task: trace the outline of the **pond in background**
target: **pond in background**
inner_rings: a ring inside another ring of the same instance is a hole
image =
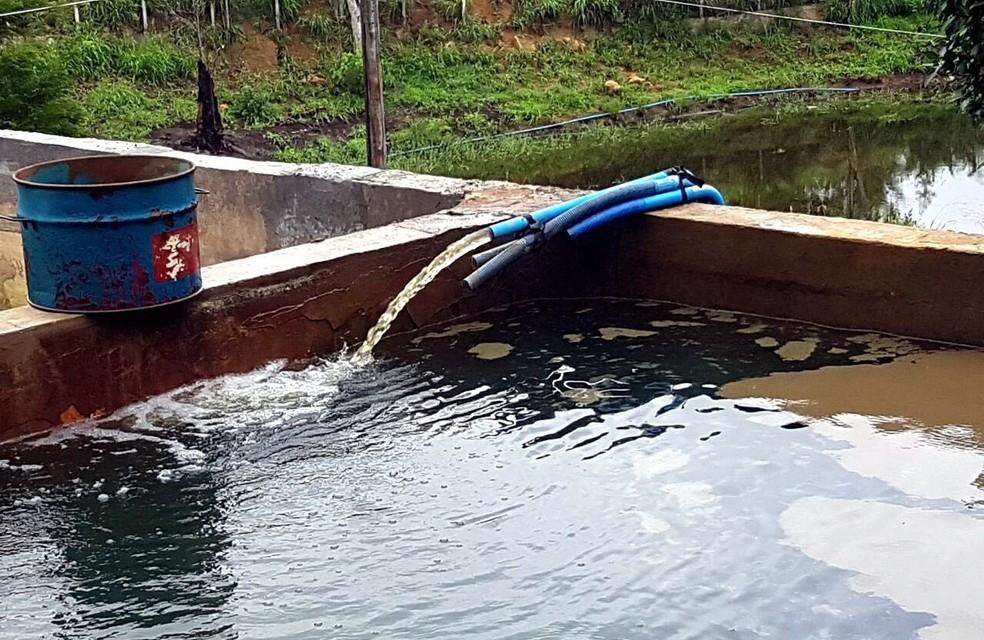
[[[526,183],[592,189],[612,185],[672,166],[687,166],[719,188],[731,204],[755,208],[914,224],[921,227],[984,234],[984,131],[975,127],[967,117],[942,104],[881,104],[840,100],[811,107],[800,105],[793,109],[759,107],[724,116],[669,126],[594,127],[548,143],[543,139],[530,141],[504,158],[491,153],[488,161],[476,160],[460,170],[472,177],[509,179]]]

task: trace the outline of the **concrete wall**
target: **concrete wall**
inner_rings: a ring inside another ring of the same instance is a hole
[[[196,183],[211,192],[201,200],[199,215],[203,264],[208,265],[382,225],[447,209],[462,201],[472,183],[454,179],[341,165],[307,165],[255,161],[178,152],[164,147],[132,143],[62,137],[26,132],[0,130],[0,214],[12,214],[16,206],[16,186],[9,178],[17,169],[39,162],[75,156],[111,153],[159,154],[185,158],[197,165]],[[0,244],[0,261],[15,261],[17,257],[4,250],[12,245],[8,236]],[[0,220],[0,232],[17,232],[17,224]]]
[[[0,439],[49,428],[69,419],[103,413],[200,378],[252,369],[274,358],[302,358],[358,342],[405,282],[453,239],[503,217],[522,214],[573,196],[571,192],[501,183],[469,183],[346,167],[288,167],[205,157],[202,183],[213,189],[216,221],[228,217],[237,221],[230,233],[244,234],[235,251],[257,234],[266,239],[254,249],[268,248],[270,241],[290,243],[317,228],[316,236],[342,232],[348,224],[372,228],[206,267],[204,294],[189,303],[155,311],[108,317],[52,315],[25,307],[0,312]],[[871,330],[984,346],[984,237],[848,220],[724,207],[690,205],[616,224],[584,241],[553,243],[472,296],[459,281],[469,268],[462,262],[452,267],[414,300],[393,329],[407,330],[521,299],[602,295],[665,300],[862,330]],[[19,134],[17,140],[0,136],[0,155],[13,154],[30,134]],[[446,210],[381,226],[388,220],[447,205]],[[319,202],[338,214],[335,218],[310,203]],[[41,147],[59,158],[65,149]]]
[[[474,296],[459,281],[469,270],[465,260],[455,265],[418,296],[393,327],[395,331],[409,330],[515,300],[554,297],[605,296],[657,299],[772,316],[984,346],[984,237],[855,221],[692,204],[667,212],[640,217],[576,242],[557,242],[522,262]],[[403,284],[453,239],[502,217],[530,211],[570,195],[551,190],[511,185],[487,185],[447,212],[208,267],[204,295],[186,304],[139,315],[90,317],[49,314],[26,307],[0,312],[0,439],[51,427],[66,419],[106,412],[200,378],[252,369],[274,358],[302,358],[358,342]]]
[[[562,198],[556,190],[492,184],[451,211],[207,267],[204,271],[205,292],[189,303],[132,315],[80,316],[46,313],[27,306],[0,312],[0,439],[48,428],[76,416],[99,414],[201,378],[249,370],[275,358],[300,358],[333,351],[360,340],[396,293],[435,254],[467,231]],[[462,262],[431,285],[407,310],[394,327],[397,332],[527,296],[601,294],[601,269],[593,281],[568,278],[569,270],[561,268],[572,257],[549,251],[477,297],[467,294],[459,280],[468,270]],[[578,254],[601,263],[603,257],[582,246]],[[550,266],[547,277],[535,277],[545,265]]]
[[[691,205],[649,216],[625,228],[619,255],[620,273],[616,295],[664,300],[775,317],[797,319],[846,329],[871,330],[984,347],[984,236],[921,229],[872,222],[729,207]]]

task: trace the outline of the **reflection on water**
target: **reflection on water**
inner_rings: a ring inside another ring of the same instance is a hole
[[[960,638],[984,624],[977,560],[956,567],[957,558],[984,558],[977,478],[984,458],[979,439],[940,437],[907,414],[913,403],[884,398],[887,418],[857,414],[818,418],[787,403],[788,395],[738,392],[742,384],[843,371],[888,371],[909,359],[934,362],[978,356],[916,343],[665,305],[585,301],[534,304],[494,311],[477,320],[381,342],[376,365],[359,369],[345,356],[300,367],[273,365],[250,374],[203,382],[133,407],[103,421],[0,447],[0,637],[201,638],[545,638],[652,639],[862,638],[869,639]],[[980,428],[984,415],[960,411],[960,429]],[[914,558],[909,576],[894,571],[908,553]],[[909,474],[868,461],[896,460]],[[898,393],[872,384],[874,395]],[[940,367],[923,375],[948,376]]]
[[[919,226],[984,234],[984,177],[979,170],[984,159],[984,134],[962,115],[943,105],[873,105],[834,103],[803,112],[776,114],[773,108],[757,108],[697,125],[667,128],[639,127],[611,136],[575,136],[568,149],[543,151],[534,146],[524,154],[509,157],[508,166],[480,167],[480,177],[500,177],[506,173],[514,180],[567,187],[598,188],[651,173],[667,166],[684,165],[694,169],[723,192],[731,204],[773,210],[915,224]]]
[[[951,511],[914,508],[893,504],[815,497],[798,499],[780,518],[789,543],[816,560],[856,573],[850,582],[857,592],[882,594],[909,611],[932,611],[938,623],[919,634],[923,640],[976,640],[984,635],[984,614],[980,614],[981,578],[984,574],[984,554],[980,553],[984,532],[984,519],[967,517]]]

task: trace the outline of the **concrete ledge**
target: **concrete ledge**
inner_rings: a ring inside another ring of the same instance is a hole
[[[187,159],[197,166],[196,183],[211,193],[200,201],[199,218],[204,264],[211,264],[375,227],[451,208],[460,202],[476,182],[353,166],[329,164],[311,165],[256,161],[179,152],[165,147],[135,143],[71,138],[28,132],[0,130],[0,215],[13,213],[16,206],[15,184],[6,178],[19,168],[38,162],[76,156],[112,153],[166,155]],[[19,231],[17,224],[0,221],[0,231]]]
[[[429,259],[466,231],[570,197],[571,193],[501,183],[482,186],[449,211],[209,267],[205,270],[206,292],[186,305],[135,315],[104,317],[61,316],[24,308],[0,312],[0,439],[51,427],[64,419],[105,412],[203,377],[250,370],[272,359],[306,357],[358,342],[395,294]],[[641,217],[577,242],[556,242],[472,296],[459,281],[469,270],[465,263],[456,264],[414,300],[393,330],[406,330],[517,300],[553,297],[608,296],[655,299],[984,346],[984,237],[929,231],[872,223],[725,207],[689,206]]]
[[[690,205],[628,223],[621,252],[618,295],[669,300],[690,304],[814,322],[843,328],[872,330],[984,347],[984,236],[926,230],[879,223],[729,207]]]
[[[566,197],[556,190],[491,184],[453,210],[313,243],[288,248],[204,268],[205,289],[199,297],[183,305],[124,315],[78,316],[47,313],[26,306],[0,312],[0,439],[46,429],[72,418],[108,412],[143,398],[206,377],[249,370],[273,359],[296,359],[337,350],[345,344],[360,341],[387,304],[413,275],[446,245],[468,231]],[[438,280],[410,306],[393,329],[407,329],[527,295],[543,295],[540,291],[502,286],[478,298],[468,295],[460,281],[468,266],[461,264]],[[551,279],[535,279],[526,272],[525,279],[548,288]]]

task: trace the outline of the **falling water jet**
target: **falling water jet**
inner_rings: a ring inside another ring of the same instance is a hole
[[[451,244],[437,256],[412,279],[390,303],[368,334],[365,341],[353,356],[353,362],[362,363],[371,360],[372,350],[385,335],[395,319],[411,300],[442,271],[461,257],[488,243],[491,239],[488,229],[482,229],[469,234]]]

